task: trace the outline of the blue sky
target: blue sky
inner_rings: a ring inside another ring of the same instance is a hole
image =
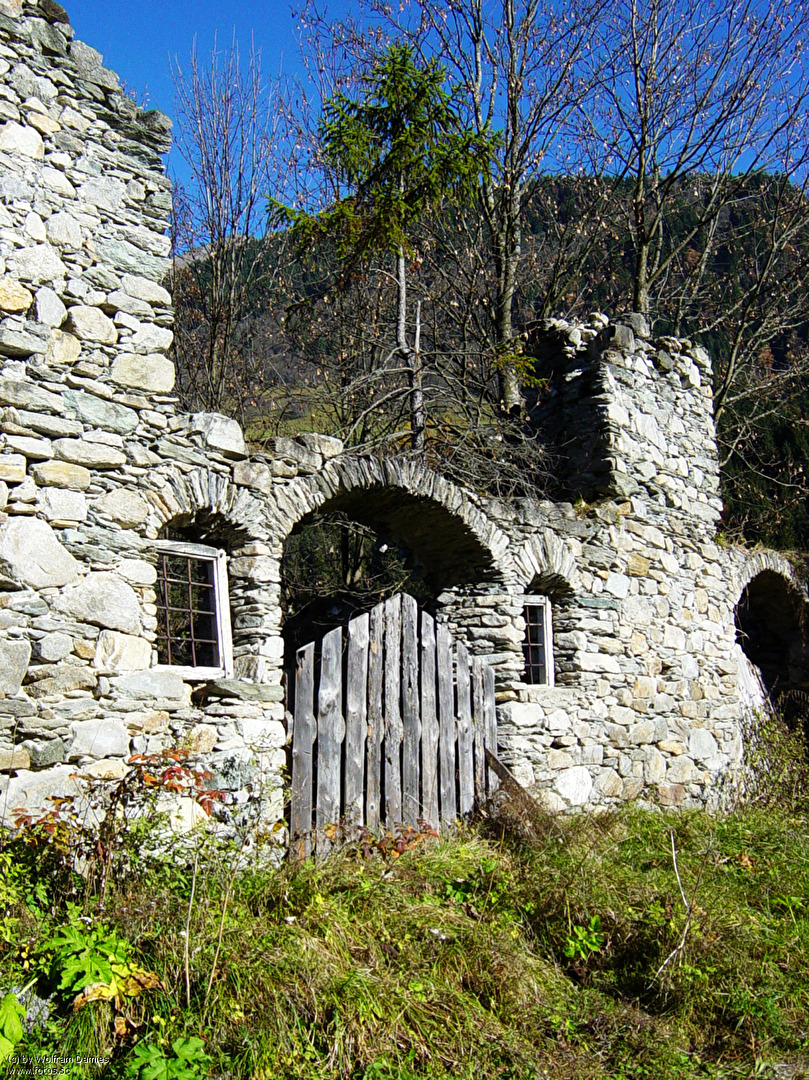
[[[293,5],[283,0],[132,0],[65,0],[65,5],[78,38],[102,52],[105,65],[116,71],[128,88],[135,90],[139,99],[147,87],[150,107],[157,108],[171,116],[174,112],[170,62],[176,56],[183,62],[187,60],[196,36],[201,57],[209,54],[216,36],[220,44],[228,45],[235,31],[243,56],[249,52],[251,38],[262,52],[262,68],[269,74],[277,73],[281,64],[287,73],[296,69],[297,47],[293,10],[300,10],[300,4]],[[333,0],[328,6],[329,11],[338,14],[352,8],[350,0]],[[171,168],[177,168],[177,162],[170,160]]]

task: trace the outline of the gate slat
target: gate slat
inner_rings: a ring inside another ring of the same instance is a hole
[[[337,627],[324,636],[322,643],[320,681],[318,695],[318,755],[316,820],[318,832],[318,854],[326,854],[332,844],[322,831],[326,825],[339,822],[341,806],[341,752],[345,731],[345,722],[342,715],[342,627]]]
[[[366,612],[348,623],[348,653],[346,671],[346,725],[345,746],[344,813],[348,824],[362,825],[364,820],[363,807],[365,748],[367,728],[369,616]]]
[[[381,756],[383,732],[384,644],[385,620],[385,604],[379,604],[370,612],[369,627],[368,707],[367,722],[365,823],[373,831],[379,830],[381,805]]]
[[[415,827],[420,816],[419,763],[420,737],[418,628],[418,609],[416,599],[404,593],[402,600],[402,710],[403,736],[402,771],[402,822]]]
[[[438,759],[439,734],[436,693],[436,641],[434,620],[428,612],[421,613],[421,708],[422,730],[422,813],[428,824],[437,831],[439,824]]]
[[[403,735],[400,700],[401,624],[401,595],[397,594],[386,602],[385,661],[385,699],[384,712],[385,720],[384,747],[385,769],[384,779],[385,787],[385,825],[390,831],[402,822],[401,749]]]
[[[486,766],[486,750],[496,751],[495,671],[454,641],[445,625],[440,625],[408,595],[397,595],[347,624],[347,653],[344,678],[342,628],[337,628],[322,638],[319,672],[315,670],[316,643],[311,643],[296,652],[290,827],[292,856],[327,853],[333,845],[325,830],[344,816],[348,822],[375,830],[427,821],[432,827],[451,825],[497,787],[497,776]]]
[[[316,731],[314,711],[314,643],[310,643],[296,652],[295,694],[292,749],[291,811],[290,820],[291,854],[295,858],[303,858],[311,853],[313,761],[313,747]]]
[[[446,627],[438,623],[436,628],[439,720],[440,795],[441,799],[440,816],[442,825],[453,823],[457,817],[457,809],[455,785],[455,717],[453,688],[452,647],[451,637]]]
[[[457,689],[457,714],[458,718],[457,739],[459,790],[459,811],[462,817],[472,812],[474,801],[473,737],[470,668],[468,649],[460,642],[456,647],[457,665],[456,685]]]
[[[474,747],[475,798],[478,805],[482,804],[486,796],[486,763],[485,759],[486,739],[486,721],[484,705],[484,688],[483,665],[479,657],[474,657],[472,661],[472,699],[473,713]]]
[[[495,676],[494,669],[487,664],[484,668],[484,707],[486,744],[493,754],[497,755],[497,729],[495,691]],[[499,779],[493,771],[489,770],[488,780],[490,793],[496,790],[499,786]]]

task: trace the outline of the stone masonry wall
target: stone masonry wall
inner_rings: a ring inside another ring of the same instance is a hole
[[[732,554],[712,540],[721,510],[707,353],[687,341],[651,338],[645,320],[635,314],[616,324],[599,314],[587,325],[550,319],[531,342],[550,374],[551,398],[539,413],[564,460],[563,471],[571,493],[587,492],[590,502],[538,504],[528,500],[504,511],[502,525],[513,538],[516,579],[497,607],[503,617],[498,641],[490,643],[500,670],[500,751],[522,783],[543,788],[549,806],[607,804],[638,797],[668,805],[704,805],[727,799],[742,760],[734,613],[740,592]],[[534,592],[550,596],[554,609],[555,687],[532,687],[521,683],[522,602]],[[479,625],[492,600],[458,596],[451,622],[458,627]]]
[[[122,93],[117,76],[103,66],[101,54],[75,39],[61,6],[4,0],[0,7],[0,502],[0,770],[0,812],[43,806],[45,796],[75,791],[75,777],[120,778],[130,752],[155,751],[178,742],[203,755],[216,785],[231,790],[231,819],[250,793],[266,795],[261,816],[280,819],[284,732],[281,687],[222,682],[192,702],[193,686],[171,671],[154,670],[156,556],[148,541],[165,525],[192,524],[204,514],[206,533],[231,551],[236,664],[257,666],[260,652],[274,649],[255,629],[279,598],[271,583],[250,591],[260,573],[261,519],[248,492],[232,484],[232,462],[247,453],[237,425],[221,416],[177,416],[173,396],[174,368],[166,353],[172,342],[171,296],[160,283],[168,272],[170,187],[162,169],[171,122],[158,112],[142,112]],[[178,813],[193,817],[194,807],[186,801]]]
[[[463,489],[414,461],[352,455],[338,440],[315,434],[276,440],[272,453],[249,455],[239,425],[221,415],[177,413],[173,387],[171,298],[166,290],[170,190],[161,165],[171,124],[159,113],[138,111],[95,50],[75,40],[64,10],[52,0],[0,0],[0,819],[22,805],[33,811],[90,779],[123,777],[130,754],[183,745],[205,765],[227,797],[218,815],[230,829],[282,819],[290,719],[284,708],[281,588],[285,540],[315,511],[341,510],[400,538],[429,571],[438,596],[438,617],[497,671],[499,753],[554,808],[609,806],[631,798],[664,805],[716,805],[730,797],[743,757],[735,608],[746,585],[762,573],[778,574],[801,603],[805,595],[786,559],[764,551],[753,556],[717,545],[714,535],[720,512],[708,356],[691,342],[651,337],[643,318],[593,316],[586,325],[550,320],[530,342],[547,370],[549,393],[535,413],[558,454],[571,502],[500,502]],[[157,664],[156,538],[175,530],[227,552],[234,649],[233,677],[199,680]],[[556,686],[527,686],[523,681],[523,604],[538,593],[553,605]],[[187,799],[173,809],[180,825],[194,822],[195,806]]]

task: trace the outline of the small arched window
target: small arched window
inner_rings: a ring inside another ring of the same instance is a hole
[[[523,643],[524,669],[523,681],[528,684],[554,686],[554,676],[552,620],[551,601],[545,596],[532,596],[525,599],[524,608],[525,629]]]
[[[157,622],[156,644],[159,665],[177,669],[188,679],[227,677],[232,674],[233,666],[226,556],[224,551],[205,545],[169,540],[159,540],[154,543],[157,550]]]

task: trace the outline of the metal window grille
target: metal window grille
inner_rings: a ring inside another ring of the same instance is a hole
[[[158,613],[157,648],[159,663],[175,666],[218,668],[222,666],[221,651],[217,625],[217,605],[216,568],[214,560],[176,553],[161,552],[158,557],[157,601]]]
[[[523,643],[524,667],[524,681],[532,685],[553,685],[551,621],[550,605],[545,600],[526,604],[524,608],[525,632]]]

